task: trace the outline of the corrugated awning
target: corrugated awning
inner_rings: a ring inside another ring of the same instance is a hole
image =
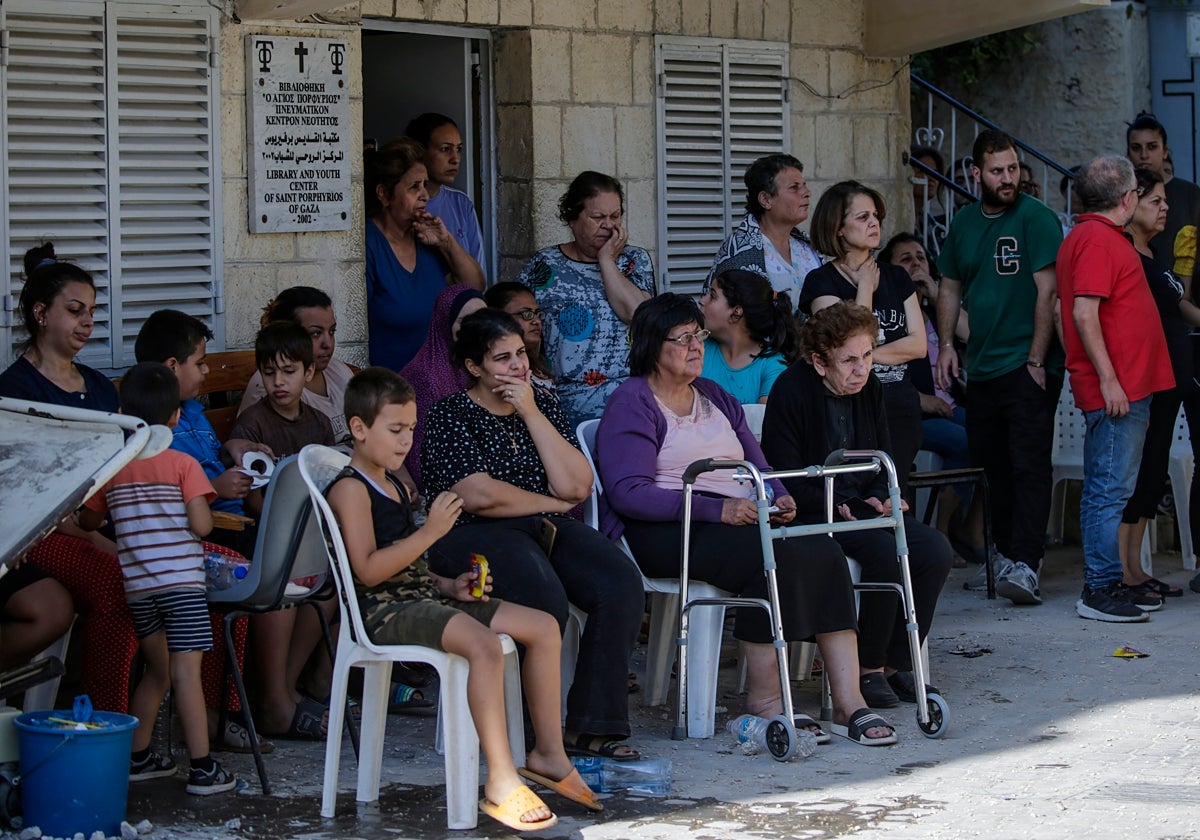
[[[866,0],[864,47],[866,54],[874,56],[902,56],[982,36],[1111,5],[1109,0],[969,0]]]
[[[236,0],[237,14],[243,20],[295,20],[316,13],[321,13],[351,5],[344,0]]]

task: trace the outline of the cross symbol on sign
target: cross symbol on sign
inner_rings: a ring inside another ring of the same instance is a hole
[[[309,50],[304,45],[302,40],[294,50],[294,54],[297,55],[298,59],[299,72],[304,73],[304,57],[309,54]]]

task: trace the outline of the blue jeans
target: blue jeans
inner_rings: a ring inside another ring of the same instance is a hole
[[[1114,418],[1107,415],[1103,409],[1085,412],[1084,466],[1085,476],[1081,501],[1081,527],[1085,564],[1085,585],[1096,590],[1123,579],[1123,571],[1118,548],[1118,530],[1124,509],[1134,490],[1149,417],[1150,401],[1148,397],[1130,403],[1130,410],[1124,417]]]

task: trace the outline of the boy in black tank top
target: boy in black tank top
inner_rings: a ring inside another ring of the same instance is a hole
[[[486,580],[478,597],[472,594],[477,574],[469,571],[451,579],[430,573],[426,559],[427,550],[450,530],[461,512],[462,500],[446,491],[431,501],[426,524],[416,528],[406,491],[388,472],[399,469],[410,449],[416,420],[415,396],[410,385],[390,370],[373,366],[354,377],[346,389],[345,414],[355,446],[349,467],[328,487],[327,496],[341,529],[368,635],[378,644],[419,644],[459,655],[469,660],[468,702],[489,771],[481,810],[515,831],[535,831],[555,825],[557,818],[520,778],[530,778],[597,812],[602,806],[583,782],[564,751],[561,729],[560,659],[561,640],[555,620],[548,613],[488,599]],[[527,757],[527,767],[518,771],[509,751],[503,694],[503,655],[496,633],[504,633],[525,646],[524,687],[537,744]]]

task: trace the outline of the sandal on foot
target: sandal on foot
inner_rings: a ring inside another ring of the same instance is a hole
[[[864,746],[885,746],[895,744],[897,740],[895,728],[882,717],[866,708],[858,710],[851,714],[846,725],[831,724],[831,729],[833,733]],[[870,738],[865,735],[866,731],[876,727],[888,728],[890,735],[878,738]]]
[[[223,733],[212,741],[210,746],[213,750],[244,754],[248,754],[253,752],[252,746],[248,729],[244,725],[227,719]],[[260,753],[264,755],[271,754],[275,748],[273,743],[259,736],[259,743]]]
[[[607,758],[617,761],[636,761],[642,757],[638,751],[621,740],[584,734],[580,734],[571,739],[566,739],[564,743],[565,751],[570,755],[581,755]]]
[[[860,690],[869,707],[880,709],[894,708],[900,703],[899,699],[882,672],[871,672],[860,676]]]
[[[628,693],[633,694],[640,691],[640,686],[637,681],[637,674],[631,670],[628,673]]]
[[[388,712],[397,714],[428,715],[436,712],[436,703],[432,700],[427,698],[423,690],[401,683],[396,683],[392,688],[389,697]]]
[[[592,790],[584,783],[577,769],[573,768],[571,772],[561,780],[557,781],[526,768],[519,768],[518,773],[526,779],[554,791],[558,794],[583,806],[589,811],[598,812],[602,811],[603,807]]]
[[[1169,597],[1182,597],[1183,593],[1183,589],[1169,584],[1153,577],[1141,583],[1133,585],[1130,588],[1143,594],[1148,594],[1162,598]]]
[[[818,745],[831,743],[831,736],[821,728],[820,724],[809,716],[805,714],[800,713],[794,715],[793,721],[795,730],[799,730],[803,729],[813,734]],[[809,727],[816,727],[817,732],[812,731]]]
[[[515,832],[538,831],[552,827],[557,824],[557,816],[552,813],[550,817],[539,821],[526,822],[521,820],[522,815],[545,805],[539,797],[522,783],[516,787],[498,805],[485,798],[480,801],[479,806],[481,811]]]
[[[898,671],[886,677],[888,684],[894,691],[900,702],[916,704],[917,700],[914,676],[911,671]],[[927,694],[935,693],[940,694],[939,689],[926,683],[925,688]]]
[[[287,731],[273,736],[280,738],[292,740],[301,740],[322,741],[326,738],[324,718],[328,708],[308,697],[302,697],[296,706],[291,723]]]

